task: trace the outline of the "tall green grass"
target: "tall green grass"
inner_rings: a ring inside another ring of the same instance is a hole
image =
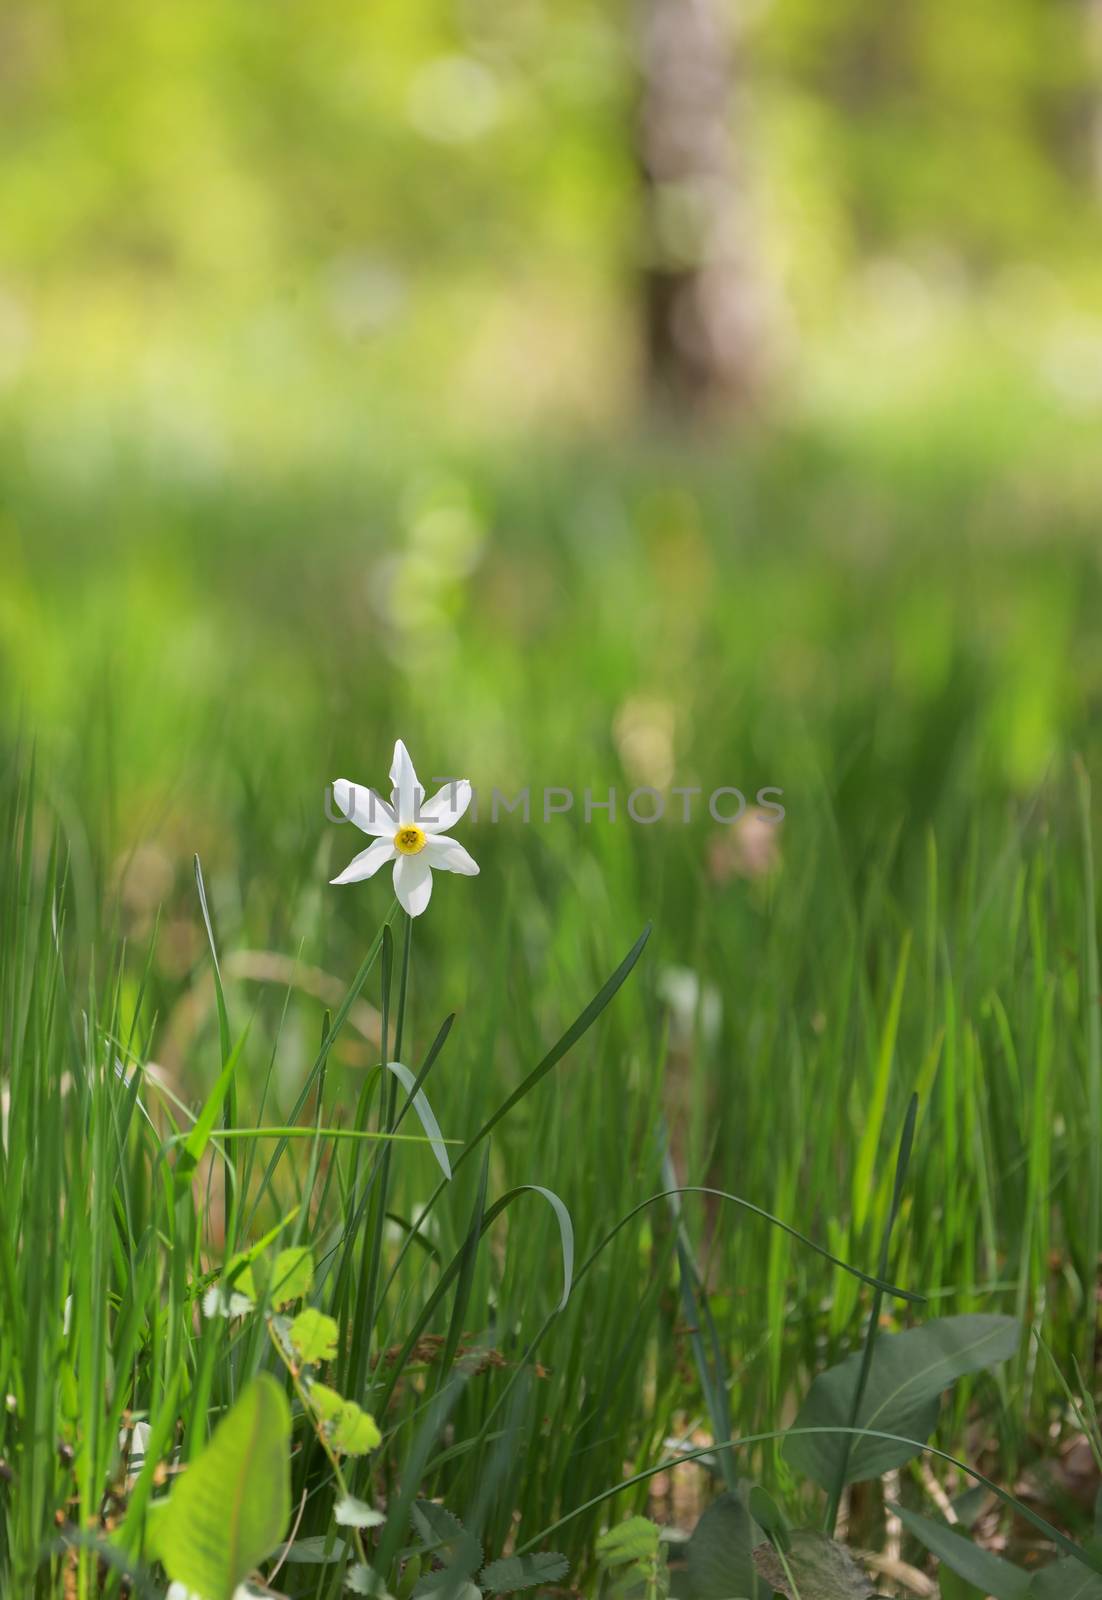
[[[392,1492],[444,1365],[483,1350],[424,1466],[423,1490],[480,1517],[491,1550],[560,1522],[564,1550],[581,1561],[610,1512],[608,1490],[663,1458],[666,1440],[727,1418],[738,1435],[767,1435],[815,1370],[860,1339],[869,1292],[762,1219],[703,1192],[634,1209],[678,1182],[739,1195],[868,1271],[877,1261],[891,1204],[895,1146],[910,1094],[920,1097],[908,1190],[894,1236],[893,1280],[924,1291],[937,1311],[1010,1310],[1043,1334],[1061,1369],[1094,1361],[1098,1228],[1098,980],[1089,774],[1099,774],[1092,706],[1102,673],[1089,626],[1099,575],[1088,545],[1039,543],[1050,513],[1009,500],[1016,540],[995,543],[978,480],[911,488],[808,449],[792,483],[768,456],[723,472],[707,464],[531,465],[531,480],[461,462],[430,482],[240,489],[218,505],[193,487],[115,483],[92,508],[12,472],[19,540],[2,640],[20,692],[9,701],[0,857],[0,1079],[10,1099],[0,1173],[0,1386],[15,1399],[0,1421],[0,1563],[15,1593],[60,1572],[57,1518],[93,1532],[129,1413],[155,1421],[157,1455],[192,1454],[248,1375],[269,1358],[260,1329],[201,1317],[201,1295],[229,1254],[266,1235],[313,1245],[348,1341],[341,1378],[380,1410],[387,1441],[373,1488]],[[337,774],[376,782],[396,732],[434,772],[467,771],[483,791],[567,783],[580,794],[654,781],[784,787],[778,867],[755,876],[706,813],[645,828],[571,813],[550,822],[479,818],[464,835],[484,875],[441,883],[408,955],[383,939],[386,885],[327,888],[351,835],[324,818],[322,785]],[[377,1067],[402,1015],[401,1059],[419,1073],[444,1133],[463,1152],[586,1007],[650,921],[655,929],[622,991],[457,1169],[420,1230],[410,1231],[441,1176],[428,1145],[311,1137],[217,1140],[217,1127],[385,1128],[406,1097]],[[1016,1366],[959,1394],[941,1443],[967,1454],[969,1406],[982,1400],[996,1475],[1009,1478],[1067,1410],[1058,1383],[1027,1340]],[[551,1188],[571,1215],[577,1281],[561,1313],[563,1235],[554,1207],[523,1193],[472,1247],[485,1206],[528,1183]],[[472,569],[436,548],[430,583],[416,567],[442,508],[479,546]],[[173,1178],[193,1118],[216,1091],[214,1132],[190,1185]],[[201,854],[225,1017],[191,862]],[[766,1441],[749,1452],[766,1482],[785,1471]],[[304,1448],[295,1467],[300,1492],[322,1468]],[[641,1509],[645,1478],[610,1506]],[[682,1289],[710,1322],[703,1348]],[[78,1593],[92,1594],[95,1555],[85,1554]],[[32,783],[23,723],[40,739]]]

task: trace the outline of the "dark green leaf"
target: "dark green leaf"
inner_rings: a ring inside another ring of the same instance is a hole
[[[490,1563],[480,1575],[481,1586],[487,1593],[495,1595],[508,1594],[561,1581],[569,1572],[569,1561],[560,1554],[549,1552],[522,1556],[512,1556]]]
[[[884,1336],[877,1342],[855,1425],[924,1443],[936,1426],[942,1394],[955,1380],[1009,1358],[1018,1347],[1020,1328],[1014,1317],[964,1315],[934,1320],[904,1333]],[[816,1378],[785,1443],[784,1454],[789,1463],[829,1491],[843,1468],[846,1482],[868,1480],[904,1463],[918,1452],[913,1444],[878,1438],[859,1438],[847,1434],[863,1360],[860,1351]],[[838,1433],[799,1431],[837,1428]]]
[[[734,1494],[726,1493],[713,1502],[702,1515],[686,1548],[686,1575],[688,1600],[760,1600],[765,1600],[768,1592],[754,1565],[751,1549],[761,1538],[741,1500]]]
[[[896,1513],[908,1531],[955,1573],[995,1600],[1023,1600],[1030,1588],[1030,1575],[990,1552],[980,1548],[959,1532],[902,1507],[896,1507]]]
[[[1102,1575],[1091,1571],[1072,1557],[1065,1557],[1035,1573],[1026,1592],[1029,1600],[1102,1600]]]

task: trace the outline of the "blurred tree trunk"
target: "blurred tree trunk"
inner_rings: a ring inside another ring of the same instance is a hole
[[[636,0],[639,20],[639,101],[637,153],[643,181],[646,258],[643,285],[648,390],[652,399],[665,407],[748,409],[759,399],[767,373],[769,350],[765,297],[755,261],[755,234],[744,157],[736,145],[739,107],[736,53],[720,0]]]
[[[1086,53],[1094,85],[1088,112],[1088,155],[1091,176],[1096,196],[1102,197],[1102,0],[1086,0]]]

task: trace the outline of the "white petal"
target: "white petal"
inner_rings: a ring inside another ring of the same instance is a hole
[[[418,783],[417,775],[403,741],[399,739],[395,745],[390,777],[392,788],[392,801],[395,807],[399,825],[415,824],[417,819],[416,813],[425,793]]]
[[[392,837],[397,830],[397,819],[390,805],[372,790],[344,779],[337,779],[332,786],[333,798],[338,809],[364,832],[371,835]]]
[[[465,875],[478,875],[480,868],[462,845],[457,840],[441,835],[430,835],[421,854],[432,868],[440,869]]]
[[[378,838],[370,847],[356,855],[342,873],[329,882],[333,884],[344,884],[369,878],[381,867],[396,856],[392,840],[385,838]]]
[[[472,790],[469,780],[463,779],[448,783],[421,807],[420,824],[426,833],[440,833],[454,826],[466,812],[471,802]]]
[[[432,877],[430,865],[426,859],[427,849],[415,855],[400,855],[395,864],[393,879],[395,892],[402,906],[411,917],[420,915],[428,905],[432,889]]]

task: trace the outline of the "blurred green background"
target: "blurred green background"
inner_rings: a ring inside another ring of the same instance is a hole
[[[36,747],[40,790],[70,858],[74,958],[88,968],[99,935],[122,932],[138,972],[161,912],[142,1028],[191,1099],[219,1060],[190,856],[201,853],[223,952],[275,951],[348,981],[390,901],[386,883],[327,889],[357,846],[324,817],[326,781],[384,782],[394,737],[405,738],[422,775],[463,773],[490,788],[781,787],[788,816],[767,852],[706,816],[645,828],[580,817],[463,825],[482,878],[440,878],[415,942],[411,1032],[421,1053],[446,1008],[463,1009],[433,1101],[447,1131],[468,1134],[582,1006],[649,917],[657,927],[630,999],[495,1144],[495,1180],[555,1183],[589,1241],[662,1181],[654,1129],[665,1106],[683,1173],[767,1204],[866,1266],[874,1260],[905,1095],[922,1090],[915,1201],[896,1278],[933,1289],[938,1309],[1015,1308],[1046,1324],[1061,1360],[1092,1358],[1099,1186],[1090,889],[1071,756],[1101,783],[1102,20],[1096,0],[634,0],[376,0],[7,1],[0,19],[0,711],[5,749]],[[766,1234],[715,1244],[738,1421],[769,1423],[823,1353],[823,1273]],[[318,987],[279,1031],[279,1001],[237,970],[230,1001],[258,1074],[278,1036],[280,1105],[289,1106],[319,1033]],[[614,1386],[637,1261],[625,1234],[620,1310],[572,1310]],[[549,1224],[538,1257],[508,1266],[518,1320],[543,1301],[554,1240]],[[999,1432],[1049,1422],[1025,1354]],[[597,1488],[646,1445],[627,1424],[587,1468]],[[663,1377],[682,1416],[700,1415],[684,1346]],[[830,1304],[829,1339],[851,1332],[856,1298],[843,1284]],[[407,1209],[432,1176],[410,1158]],[[641,1377],[624,1416],[658,1405]]]
[[[375,756],[399,726],[453,767],[582,783],[632,696],[660,696],[674,760],[693,764],[701,731],[724,737],[722,781],[783,782],[794,735],[863,792],[843,808],[926,814],[970,716],[983,724],[971,756],[1006,793],[1030,788],[1099,693],[1102,649],[1092,637],[1102,374],[1102,26],[1091,0],[808,4],[808,0],[349,4],[12,4],[0,23],[4,137],[0,180],[0,417],[3,421],[0,628],[8,703],[86,773],[96,729],[109,744],[121,842],[168,789],[216,817],[224,802],[193,753],[213,726],[254,780],[312,773]]]

